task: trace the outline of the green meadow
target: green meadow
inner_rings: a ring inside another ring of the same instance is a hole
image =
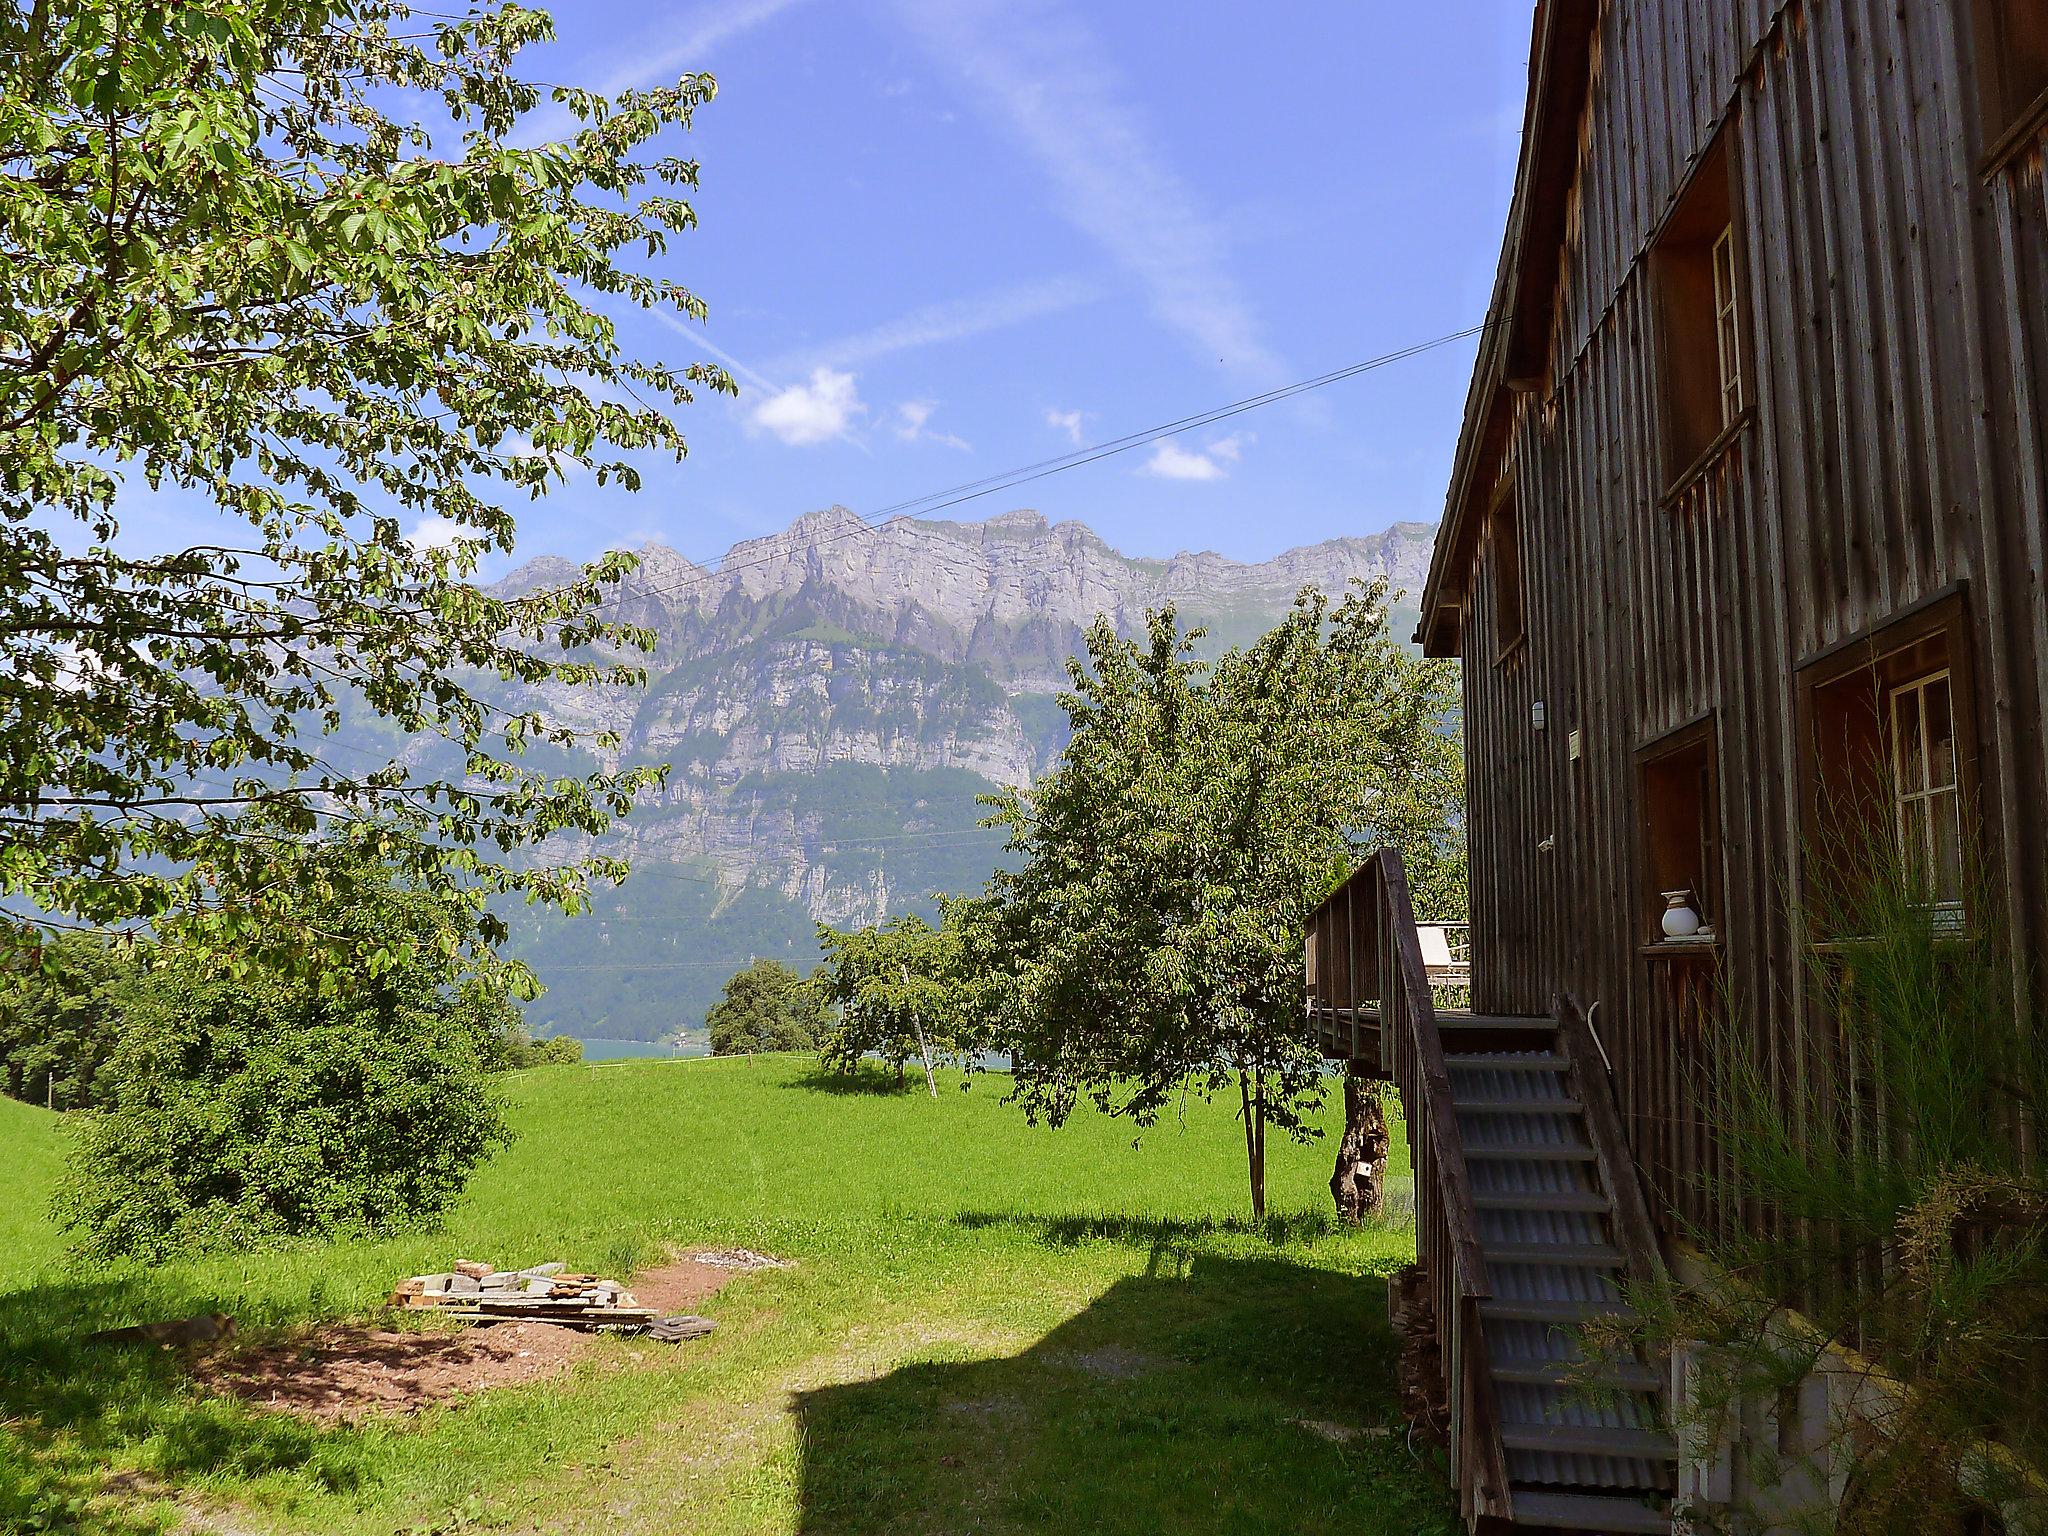
[[[1001,1101],[1007,1078],[942,1079],[940,1101],[876,1075],[855,1086],[820,1075],[808,1057],[546,1068],[508,1080],[518,1141],[483,1170],[442,1233],[145,1268],[79,1265],[47,1215],[63,1130],[44,1111],[0,1100],[0,1530],[258,1532],[1249,1532],[1448,1533],[1457,1528],[1439,1462],[1400,1430],[1383,1279],[1413,1251],[1405,1229],[1336,1227],[1326,1186],[1331,1142],[1271,1148],[1269,1221],[1246,1222],[1241,1132],[1228,1107],[1193,1103],[1134,1142],[1130,1125],[1086,1113],[1060,1131],[1031,1127]],[[789,1267],[744,1275],[703,1305],[719,1331],[682,1347],[603,1337],[565,1375],[339,1428],[200,1392],[170,1351],[83,1343],[92,1329],[221,1309],[237,1318],[243,1340],[294,1339],[326,1320],[375,1317],[395,1279],[468,1257],[625,1274],[695,1246],[739,1246],[779,1256]]]

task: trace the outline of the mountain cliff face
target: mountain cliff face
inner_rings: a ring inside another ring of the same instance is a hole
[[[536,1025],[589,1037],[646,1039],[697,1025],[725,976],[757,954],[779,954],[806,968],[814,956],[813,923],[869,922],[979,884],[999,856],[1000,839],[980,828],[976,795],[1040,775],[1064,745],[1066,664],[1099,614],[1129,634],[1165,602],[1210,631],[1209,650],[1243,642],[1271,627],[1304,584],[1335,591],[1353,578],[1386,578],[1396,592],[1396,632],[1410,633],[1434,529],[1405,523],[1371,537],[1334,540],[1252,565],[1205,553],[1149,561],[1121,555],[1085,526],[1017,510],[980,523],[902,521],[873,528],[838,508],[805,516],[782,533],[736,545],[713,571],[653,545],[610,609],[657,636],[645,690],[543,690],[529,701],[560,720],[619,733],[619,762],[670,764],[667,789],[607,837],[606,849],[632,859],[636,873],[589,918],[524,921],[515,943],[551,990],[532,1010]],[[544,557],[503,583],[515,591],[563,579],[567,563]]]

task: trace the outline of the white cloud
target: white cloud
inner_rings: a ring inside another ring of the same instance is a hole
[[[748,418],[751,426],[770,432],[788,446],[810,446],[844,436],[853,420],[865,413],[853,374],[821,366],[812,369],[808,382],[791,386],[768,397],[755,406]]]
[[[1080,410],[1064,411],[1049,408],[1044,415],[1048,426],[1065,434],[1076,447],[1082,446],[1085,442],[1084,429],[1084,415]]]
[[[1168,165],[1086,17],[1057,0],[896,0],[900,14],[935,59],[962,79],[964,98],[986,112],[1034,158],[1057,190],[1054,206],[1144,285],[1158,320],[1179,333],[1197,355],[1253,377],[1278,378],[1286,373],[1227,268],[1225,232],[1210,200],[1199,194]]]
[[[1151,456],[1141,467],[1141,472],[1159,478],[1196,482],[1214,481],[1226,477],[1230,466],[1240,462],[1245,437],[1235,434],[1211,442],[1203,449],[1191,449],[1170,438],[1158,442]]]
[[[1065,276],[956,300],[927,304],[871,329],[771,360],[766,366],[770,373],[810,367],[852,368],[898,352],[969,338],[1090,303],[1102,295],[1099,283],[1075,276]]]
[[[450,548],[464,537],[475,537],[475,532],[449,518],[437,515],[424,518],[405,538],[408,544],[421,551]]]
[[[899,403],[893,414],[891,429],[897,438],[908,443],[927,441],[964,451],[971,451],[971,445],[954,434],[929,429],[928,423],[938,404],[931,400],[912,400]]]

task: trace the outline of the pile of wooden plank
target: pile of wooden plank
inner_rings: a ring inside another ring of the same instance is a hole
[[[500,1270],[487,1263],[461,1260],[448,1272],[413,1276],[398,1283],[388,1299],[391,1306],[411,1309],[428,1308],[442,1315],[478,1323],[521,1320],[541,1321],[585,1329],[641,1330],[658,1318],[655,1309],[640,1306],[633,1294],[617,1281],[593,1275],[568,1273],[559,1261],[518,1270]]]

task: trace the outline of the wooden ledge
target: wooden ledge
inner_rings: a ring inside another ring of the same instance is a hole
[[[1648,958],[1666,960],[1706,957],[1717,957],[1722,947],[1720,937],[1701,940],[1669,940],[1639,946],[1639,954]]]
[[[1745,406],[1660,498],[1659,507],[1668,510],[1676,506],[1716,468],[1751,424],[1754,416],[1753,408]]]

